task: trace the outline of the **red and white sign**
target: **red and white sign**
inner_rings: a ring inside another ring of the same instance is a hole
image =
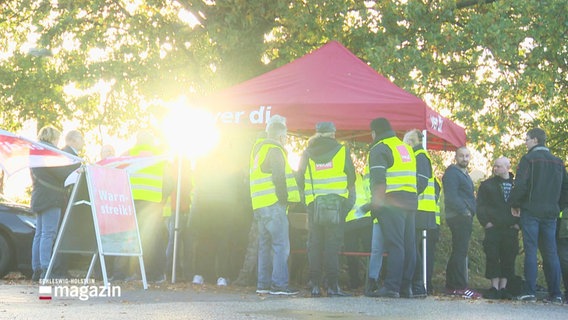
[[[70,165],[82,162],[81,158],[75,156],[53,147],[18,136],[4,130],[0,130],[0,166],[8,177],[23,169],[38,167],[53,167]]]
[[[403,163],[411,161],[411,157],[408,150],[405,146],[400,146],[400,145],[396,147],[401,157]]]
[[[92,187],[91,191],[93,196],[91,200],[97,216],[98,224],[101,236],[118,233],[136,230],[135,210],[132,197],[128,175],[125,170],[96,166],[88,166],[87,169]]]

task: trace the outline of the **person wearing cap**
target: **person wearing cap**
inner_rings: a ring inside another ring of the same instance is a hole
[[[287,155],[283,146],[287,140],[287,128],[285,123],[279,122],[272,122],[267,125],[266,129],[267,135],[266,139],[255,145],[250,166],[250,189],[253,209],[258,228],[258,270],[257,293],[262,294],[269,293],[275,295],[296,295],[298,291],[289,287],[288,260],[290,251],[289,230],[289,224],[287,216],[287,208],[290,202],[300,202],[300,196],[293,172],[287,160]]]
[[[394,298],[405,297],[412,298],[412,279],[414,272],[416,256],[415,233],[415,213],[418,204],[417,195],[416,162],[415,156],[411,147],[400,140],[395,134],[388,120],[384,118],[377,118],[371,121],[371,133],[373,140],[369,153],[368,162],[370,176],[371,206],[372,215],[379,219],[385,242],[384,248],[389,255],[387,260],[385,280],[382,287],[373,292],[373,296]]]
[[[322,265],[325,271],[325,279],[327,283],[327,296],[347,296],[347,294],[341,291],[338,283],[339,269],[339,252],[342,244],[343,234],[343,225],[347,214],[354,205],[356,197],[355,185],[356,175],[349,148],[336,141],[335,136],[336,126],[331,122],[321,122],[316,124],[316,134],[309,139],[307,149],[303,152],[298,169],[298,187],[303,193],[308,213],[308,246],[309,278],[312,286],[311,291],[312,296],[316,297],[321,295],[320,286],[323,280]],[[327,196],[331,194],[337,195],[342,198],[340,207],[339,216],[335,223],[321,223],[314,220],[315,200],[319,197]]]

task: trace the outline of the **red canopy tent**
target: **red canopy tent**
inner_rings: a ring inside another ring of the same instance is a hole
[[[289,131],[308,135],[313,133],[316,123],[322,121],[333,121],[337,128],[337,138],[343,140],[370,140],[369,122],[376,117],[386,117],[396,131],[404,131],[416,128],[428,131],[428,149],[443,150],[453,149],[466,143],[465,130],[428,107],[424,101],[400,88],[381,75],[335,40],[318,49],[286,65],[207,97],[205,104],[215,111],[218,123],[233,124],[257,127],[262,130],[270,115],[279,114],[286,117]]]

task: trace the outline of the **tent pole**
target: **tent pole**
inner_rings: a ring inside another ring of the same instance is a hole
[[[424,230],[422,230],[422,243],[423,247],[422,258],[422,264],[423,282],[424,288],[428,293],[427,282],[427,240],[428,234],[427,236],[427,232],[424,228]],[[423,144],[424,150],[427,150],[427,130],[423,130],[422,133],[423,134],[422,143]]]
[[[178,250],[177,249],[178,242],[179,224],[180,199],[181,193],[182,166],[181,155],[178,154],[178,171],[177,180],[176,201],[175,216],[174,231],[173,248],[172,257],[173,255],[172,262],[172,273],[171,282],[172,284],[176,283],[176,274],[177,254]]]

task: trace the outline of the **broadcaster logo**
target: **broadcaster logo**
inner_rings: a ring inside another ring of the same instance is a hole
[[[78,299],[85,302],[91,298],[100,298],[121,297],[122,290],[120,286],[114,286],[109,283],[108,287],[104,286],[88,285],[65,285],[61,284],[55,285],[39,285],[39,300],[51,300],[54,298],[71,298]]]

